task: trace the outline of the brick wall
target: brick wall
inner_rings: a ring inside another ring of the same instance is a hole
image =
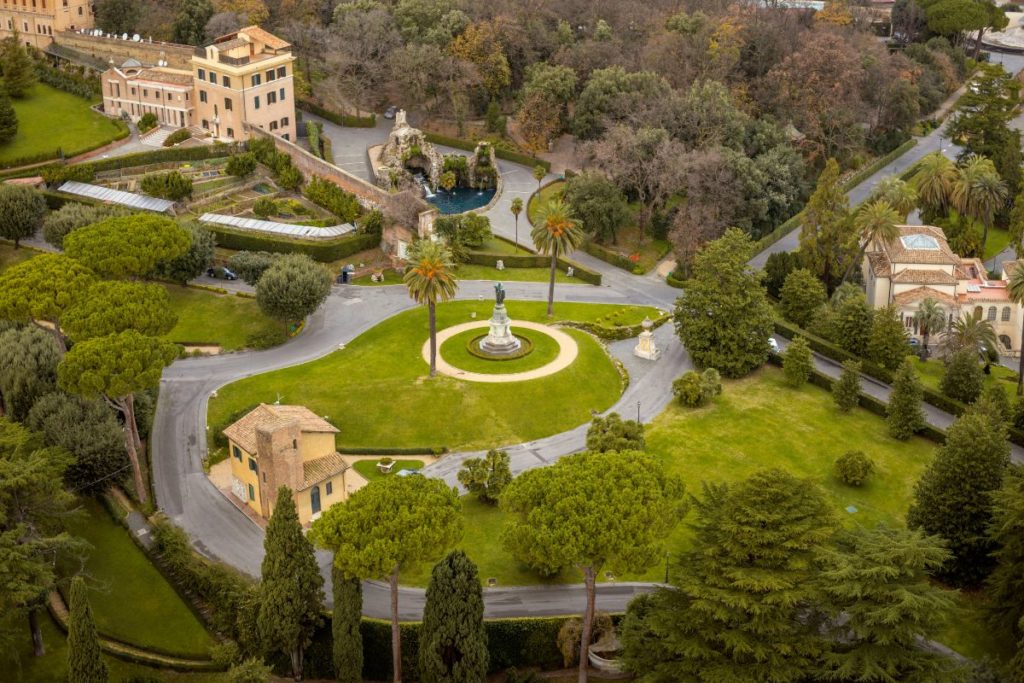
[[[119,66],[129,58],[133,58],[146,65],[155,65],[160,60],[166,60],[169,67],[178,69],[191,70],[190,60],[194,50],[192,46],[158,42],[149,42],[144,38],[139,42],[80,34],[72,30],[54,34],[54,41],[58,44],[88,55],[107,63],[113,58],[115,66]]]
[[[268,137],[274,141],[277,150],[290,156],[293,163],[307,178],[314,175],[330,180],[343,189],[355,195],[362,205],[369,208],[381,208],[388,197],[388,193],[377,186],[345,171],[315,156],[308,151],[291,142],[256,127],[246,124],[246,129],[250,135]]]

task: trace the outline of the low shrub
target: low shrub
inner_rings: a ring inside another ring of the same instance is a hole
[[[311,201],[328,210],[344,222],[354,222],[361,212],[361,207],[354,195],[344,190],[334,183],[314,175],[306,184],[303,190],[303,195]]]
[[[151,112],[146,112],[140,119],[137,124],[137,127],[140,133],[144,133],[156,127],[158,123],[156,115]]]
[[[253,212],[258,216],[264,218],[278,213],[278,207],[276,202],[270,197],[260,197],[255,203],[253,207]]]
[[[690,371],[673,381],[673,392],[679,402],[686,407],[698,407],[708,403],[711,399],[720,394],[722,390],[721,379],[718,371],[713,368],[708,368],[702,373]]]
[[[191,131],[186,128],[181,128],[168,136],[165,140],[163,144],[164,147],[172,147],[192,137]]]
[[[175,201],[191,196],[192,192],[192,180],[177,171],[171,171],[166,173],[153,173],[145,175],[140,184],[141,188],[144,193],[154,197],[159,197]]]
[[[254,332],[247,336],[246,345],[249,349],[260,350],[270,348],[284,344],[287,340],[287,333],[284,328],[274,325],[258,332]]]
[[[225,168],[227,174],[237,177],[245,177],[252,174],[255,171],[257,163],[256,157],[250,152],[246,152],[233,155],[229,158]]]
[[[860,487],[865,483],[869,475],[873,472],[875,465],[862,451],[849,451],[835,461],[836,476],[840,481],[849,486]]]

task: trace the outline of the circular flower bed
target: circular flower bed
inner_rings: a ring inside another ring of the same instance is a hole
[[[490,353],[480,348],[480,343],[489,335],[485,334],[479,335],[469,340],[466,345],[467,351],[472,355],[485,360],[502,361],[514,360],[525,356],[532,352],[533,348],[533,343],[529,338],[523,335],[512,333],[520,342],[520,346],[515,352],[507,354],[496,354]]]
[[[558,356],[560,349],[559,343],[552,337],[542,332],[517,328],[513,325],[513,333],[521,342],[521,348],[514,354],[499,356],[489,354],[479,349],[478,344],[487,334],[487,327],[465,330],[443,341],[440,345],[439,356],[456,368],[469,372],[489,374],[511,374],[537,369],[551,362]]]

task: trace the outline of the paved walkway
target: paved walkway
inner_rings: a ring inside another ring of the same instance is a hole
[[[461,380],[485,383],[508,383],[532,380],[552,375],[563,370],[573,363],[578,355],[578,346],[575,340],[568,334],[549,326],[532,322],[511,320],[510,324],[515,327],[537,331],[552,337],[559,344],[559,354],[550,362],[538,368],[516,373],[492,374],[466,371],[450,364],[440,355],[440,348],[446,340],[468,330],[486,328],[490,325],[489,321],[479,321],[460,324],[444,329],[436,335],[436,345],[437,351],[436,368],[438,372]],[[426,362],[430,364],[430,342],[429,337],[423,346],[422,355]]]

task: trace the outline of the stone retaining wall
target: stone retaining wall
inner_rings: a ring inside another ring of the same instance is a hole
[[[133,58],[146,65],[155,65],[160,60],[166,60],[168,67],[191,71],[191,58],[195,50],[192,46],[154,41],[150,42],[144,38],[138,42],[116,38],[100,37],[83,34],[73,31],[65,31],[54,34],[54,40],[57,44],[87,55],[107,63],[112,59],[115,66],[119,66],[129,58]]]

